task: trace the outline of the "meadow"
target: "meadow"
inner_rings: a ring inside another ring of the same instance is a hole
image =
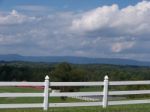
[[[122,106],[111,106],[106,109],[104,109],[101,107],[72,107],[66,108],[68,107],[62,108],[48,108],[50,109],[46,112],[150,112],[150,104],[142,104],[138,105],[128,105],[124,106],[126,105]],[[41,109],[0,109],[0,112],[45,112]]]

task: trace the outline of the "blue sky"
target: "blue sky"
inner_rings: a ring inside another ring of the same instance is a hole
[[[96,57],[119,58],[123,58],[134,59],[139,60],[150,61],[150,36],[150,1],[134,0],[0,0],[0,54],[16,54],[36,56],[75,56]]]
[[[134,5],[140,1],[141,0],[10,0],[12,1],[8,0],[0,0],[1,2],[1,10],[12,10],[10,9],[17,7],[15,6],[24,5],[37,5],[46,6],[50,8],[54,8],[56,10],[69,10],[73,11],[84,10],[90,10],[90,9],[105,5],[107,5],[118,4],[121,8],[124,7],[128,6],[129,5]]]

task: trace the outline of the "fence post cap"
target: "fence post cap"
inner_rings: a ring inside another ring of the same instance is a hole
[[[49,80],[49,76],[47,75],[46,74],[45,80]]]
[[[109,79],[107,75],[103,78],[106,80],[108,80]]]

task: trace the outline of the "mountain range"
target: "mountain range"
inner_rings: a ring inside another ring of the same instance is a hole
[[[36,62],[40,62],[53,63],[66,62],[76,64],[106,64],[123,65],[127,65],[144,66],[150,66],[150,62],[139,61],[130,59],[126,59],[112,58],[92,58],[84,57],[68,56],[24,56],[16,54],[8,54],[4,55],[0,55],[0,61],[23,61]]]

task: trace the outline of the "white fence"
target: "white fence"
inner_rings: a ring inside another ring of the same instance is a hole
[[[43,108],[44,110],[48,110],[49,107],[66,107],[85,106],[103,106],[103,108],[105,108],[109,105],[116,105],[133,104],[150,103],[150,100],[146,99],[147,100],[140,100],[114,101],[108,101],[108,95],[122,95],[141,94],[150,94],[150,90],[140,90],[122,91],[109,91],[109,85],[113,86],[122,85],[148,85],[150,84],[150,80],[144,81],[111,81],[109,82],[108,78],[106,75],[103,82],[49,82],[49,78],[47,75],[45,78],[45,82],[0,82],[0,86],[44,86],[44,93],[0,93],[0,97],[43,97],[44,99],[43,103],[38,103],[24,104],[26,103],[20,104],[0,104],[0,108]],[[92,96],[95,95],[99,95],[103,96],[103,98],[102,102],[84,102],[66,103],[50,103],[48,100],[49,97],[59,97],[64,96],[68,97],[77,96]],[[77,86],[103,86],[103,91],[101,92],[67,92],[53,93],[49,93],[49,87],[53,87],[54,86]]]

